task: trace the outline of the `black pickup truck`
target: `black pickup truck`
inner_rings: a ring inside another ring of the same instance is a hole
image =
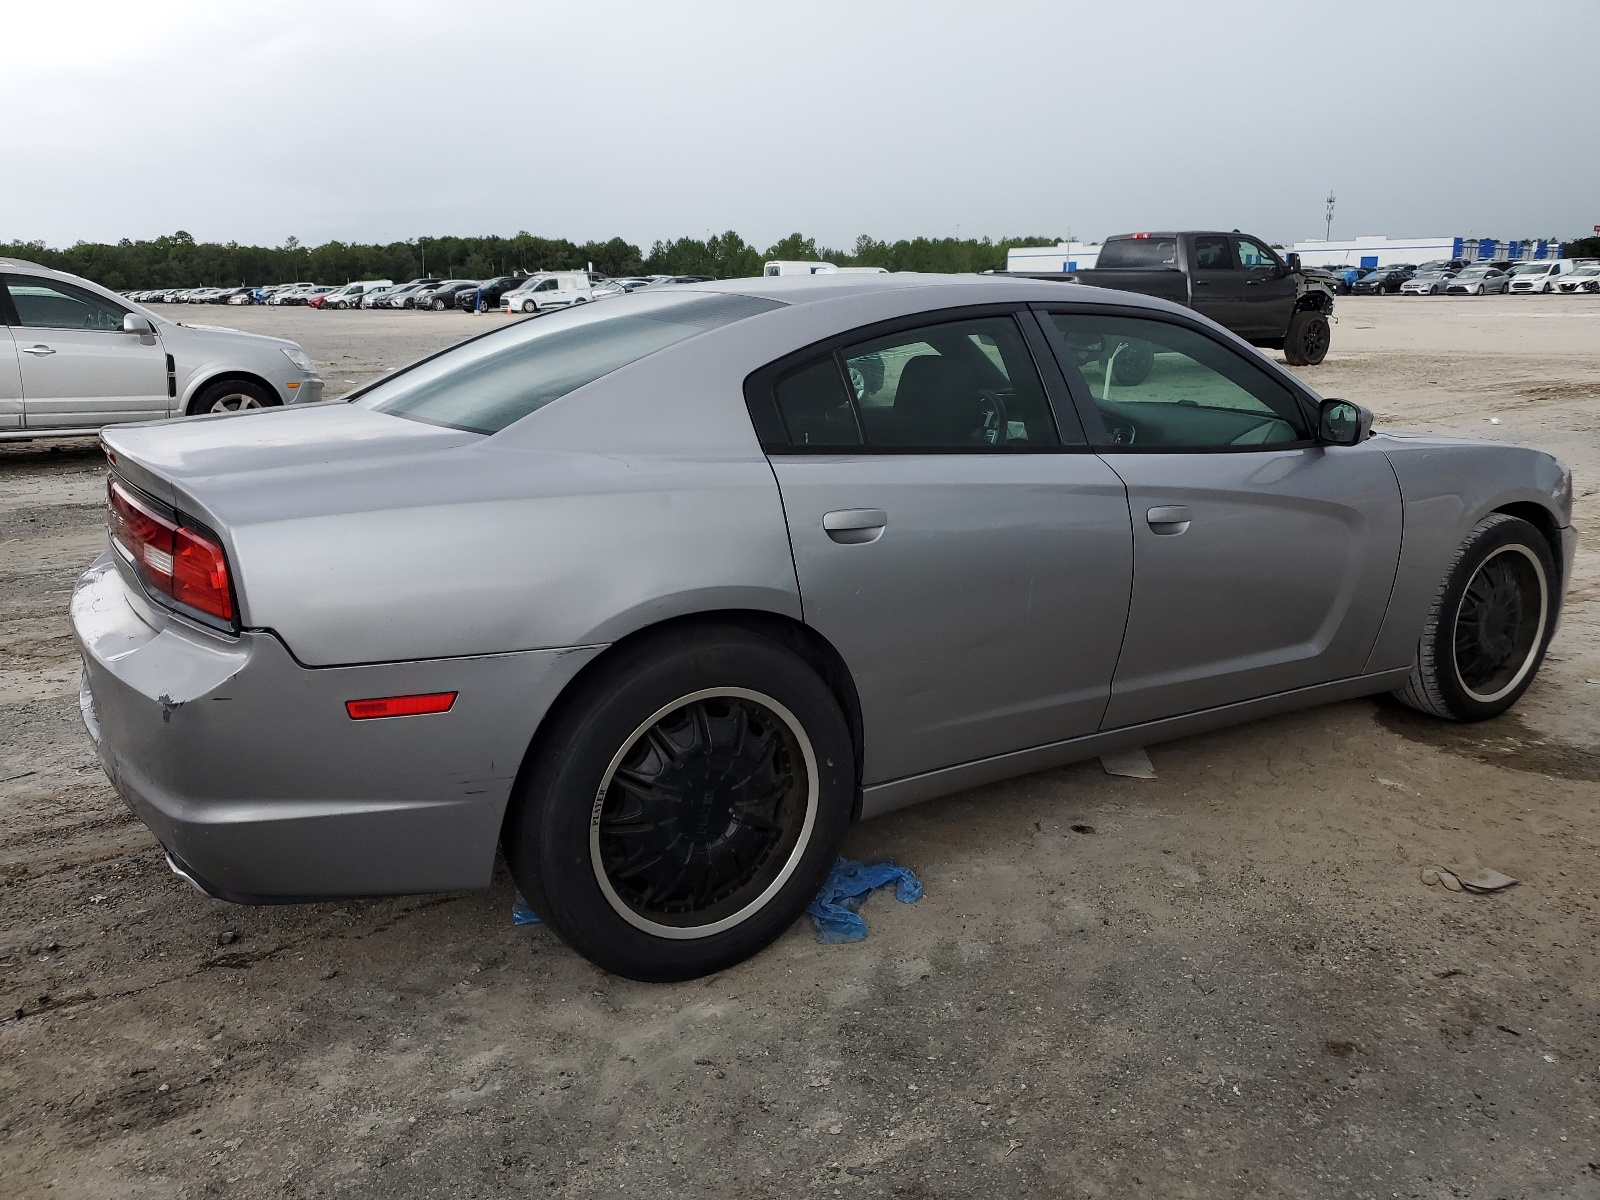
[[[1112,236],[1103,243],[1095,268],[1064,274],[1027,273],[1030,277],[1055,279],[1155,296],[1191,307],[1257,346],[1283,350],[1290,365],[1314,365],[1323,361],[1331,341],[1330,315],[1334,304],[1334,281],[1324,273],[1303,270],[1294,254],[1285,261],[1261,239],[1232,232],[1194,231],[1137,233]]]

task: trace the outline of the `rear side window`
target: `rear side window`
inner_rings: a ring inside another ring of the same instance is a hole
[[[841,351],[867,442],[872,445],[941,448],[1027,448],[1054,445],[1059,441],[1040,377],[1013,318],[987,317],[918,328],[845,348]]]
[[[582,306],[528,321],[463,344],[384,381],[354,401],[357,405],[413,420],[487,434],[495,433],[547,404],[636,360],[704,332],[783,306],[781,302],[737,295],[694,295]]]
[[[837,363],[832,355],[827,355],[784,375],[775,385],[774,394],[790,443],[795,446],[859,446],[862,441],[856,415]]]
[[[1102,248],[1096,266],[1103,268],[1154,268],[1177,267],[1176,238],[1121,238],[1107,242]]]

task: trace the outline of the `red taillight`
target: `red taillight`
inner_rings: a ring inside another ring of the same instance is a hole
[[[454,691],[437,693],[408,695],[346,701],[346,707],[349,717],[354,720],[364,720],[377,718],[444,713],[450,710],[458,694]]]
[[[218,544],[205,535],[164,516],[115,479],[108,477],[108,519],[111,535],[131,557],[140,576],[148,587],[187,607],[231,623],[234,615],[226,556]]]

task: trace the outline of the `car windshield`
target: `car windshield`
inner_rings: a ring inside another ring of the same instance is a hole
[[[628,364],[695,335],[783,306],[781,302],[748,296],[692,294],[580,307],[529,320],[463,344],[379,384],[353,401],[360,406],[408,419],[492,435],[549,403]]]
[[[1547,273],[1550,268],[1548,264],[1542,263],[1525,263],[1513,267],[1511,273],[1518,275],[1541,274]]]
[[[1176,240],[1172,238],[1128,238],[1107,242],[1102,249],[1096,264],[1099,268],[1159,268],[1176,266]]]
[[[1489,272],[1489,268],[1468,268],[1460,273],[1456,278],[1472,278],[1485,277]]]

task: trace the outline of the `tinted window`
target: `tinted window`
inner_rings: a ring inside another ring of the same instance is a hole
[[[1139,318],[1057,313],[1049,319],[1062,338],[1058,345],[1069,373],[1076,366],[1103,419],[1107,444],[1137,449],[1143,447],[1177,448],[1262,447],[1299,442],[1309,437],[1300,405],[1289,388],[1232,350],[1189,328]]]
[[[26,276],[12,275],[5,277],[5,283],[15,307],[20,324],[24,327],[121,331],[124,319],[129,310],[97,294],[70,284]]]
[[[1040,378],[1013,318],[989,317],[929,326],[846,347],[841,354],[857,405],[866,442],[870,445],[981,449],[996,447],[1025,448],[1058,444],[1059,440]]]
[[[1137,267],[1150,268],[1175,267],[1177,263],[1176,241],[1172,238],[1132,238],[1106,242],[1097,260],[1097,267]]]
[[[1201,236],[1195,238],[1195,264],[1197,269],[1213,270],[1220,269],[1232,269],[1233,265],[1227,238],[1222,236]]]
[[[787,374],[779,380],[775,388],[775,397],[791,444],[797,446],[838,446],[859,445],[862,441],[854,409],[836,360],[829,354]]]
[[[565,395],[621,367],[695,335],[782,306],[780,302],[736,295],[674,297],[667,301],[645,299],[584,306],[528,321],[471,341],[381,383],[355,401],[362,406],[406,418],[483,433],[493,433]]]

